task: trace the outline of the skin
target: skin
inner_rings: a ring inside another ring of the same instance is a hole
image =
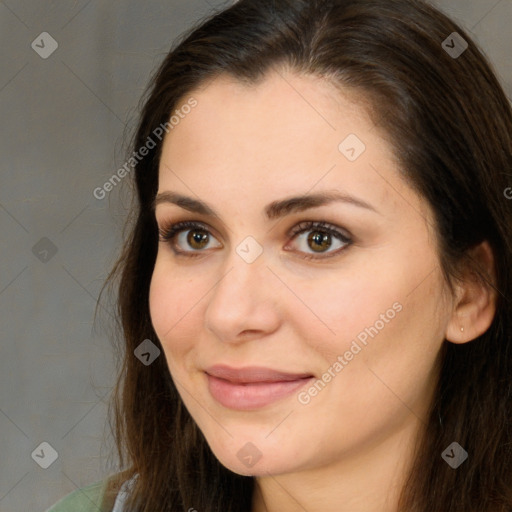
[[[219,217],[189,212],[176,204],[161,202],[154,212],[160,228],[184,220],[206,223],[210,233],[206,249],[187,244],[187,230],[175,239],[176,248],[188,253],[177,256],[170,241],[160,241],[150,292],[150,308],[153,325],[162,344],[170,372],[184,402],[218,460],[233,472],[257,477],[252,512],[268,511],[377,512],[396,511],[398,495],[413,452],[413,443],[425,423],[436,378],[439,351],[445,338],[458,344],[471,340],[488,328],[494,314],[493,295],[470,279],[451,295],[440,269],[431,207],[404,182],[391,149],[356,96],[315,77],[273,71],[259,85],[248,87],[222,76],[192,94],[199,104],[165,137],[160,164],[158,193],[173,191],[209,203]],[[306,404],[300,403],[297,392],[259,410],[239,411],[222,407],[209,393],[204,369],[219,362],[235,367],[261,365],[288,372],[308,372],[320,379],[365,328],[372,326],[397,302],[402,308],[337,374]],[[323,191],[340,191],[368,202],[376,211],[340,201],[268,220],[263,212],[269,203],[293,196]],[[350,234],[354,242],[345,246],[334,237],[324,254],[306,239],[316,228],[294,238],[288,232],[302,221],[325,221]],[[351,163],[337,147],[351,133],[363,141],[367,149]],[[264,251],[253,263],[247,263],[235,250],[248,235],[254,238]],[[249,469],[236,454],[249,441],[263,456]],[[483,245],[475,255],[492,265],[488,247]],[[302,258],[306,255],[320,256],[318,260]]]

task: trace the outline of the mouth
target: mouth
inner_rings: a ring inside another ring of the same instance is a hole
[[[310,373],[291,373],[263,367],[246,367],[238,369],[223,365],[215,365],[205,371],[208,383],[209,392],[216,401],[225,407],[236,410],[252,410],[264,407],[290,395],[313,380],[314,376]]]

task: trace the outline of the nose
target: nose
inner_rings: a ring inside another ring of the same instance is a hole
[[[276,291],[277,282],[275,277],[267,267],[264,252],[252,263],[247,262],[233,249],[225,265],[217,283],[207,297],[208,301],[205,313],[205,327],[212,332],[222,341],[233,343],[264,336],[273,332],[278,328],[280,319],[278,299],[279,295]]]

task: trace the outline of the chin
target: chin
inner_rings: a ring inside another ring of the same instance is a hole
[[[291,472],[297,469],[295,464],[289,464],[295,461],[294,455],[276,451],[275,447],[272,447],[267,443],[259,441],[241,441],[237,439],[231,439],[228,443],[222,446],[209,444],[214,455],[221,464],[232,472],[244,476],[267,476],[270,474],[279,474]],[[292,450],[296,454],[298,450]]]

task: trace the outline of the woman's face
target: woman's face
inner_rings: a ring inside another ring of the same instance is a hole
[[[390,148],[362,106],[317,77],[272,73],[260,85],[248,87],[222,76],[191,95],[198,101],[194,109],[187,108],[164,140],[155,215],[161,232],[180,222],[190,222],[168,240],[160,242],[150,290],[151,318],[179,393],[217,458],[232,471],[248,475],[279,474],[331,465],[348,460],[392,441],[398,446],[403,432],[412,432],[425,420],[437,374],[435,365],[451,313],[451,300],[439,266],[431,209],[402,179]]]

